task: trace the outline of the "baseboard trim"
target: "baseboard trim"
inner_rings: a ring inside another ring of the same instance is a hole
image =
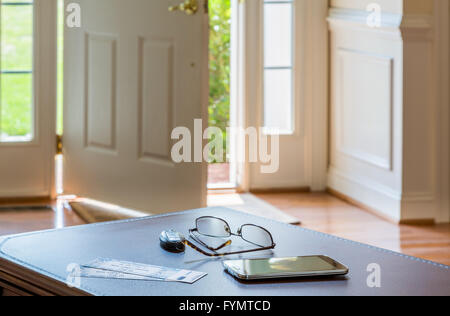
[[[379,214],[383,214],[384,219],[385,218],[393,219],[397,224],[402,219],[401,208],[402,198],[401,193],[395,191],[378,183],[359,178],[354,175],[348,175],[334,168],[330,168],[328,175],[328,187],[339,193],[344,194],[348,197],[375,211]]]
[[[250,193],[257,194],[261,194],[280,193],[308,193],[312,190],[308,187],[295,187],[293,188],[260,188],[250,189]]]
[[[0,198],[0,205],[16,205],[43,204],[50,204],[54,202],[54,201],[55,200],[50,197],[25,197],[21,198]]]
[[[422,226],[432,226],[436,224],[436,221],[433,219],[410,219],[398,220],[372,208],[371,207],[348,196],[331,188],[327,188],[327,192],[332,195],[342,200],[363,210],[364,211],[369,213],[377,217],[387,221],[391,223],[399,225]]]
[[[210,195],[224,195],[229,194],[244,193],[239,191],[238,189],[213,189],[209,188],[207,191],[207,194]]]
[[[433,219],[421,219],[413,220],[415,219],[409,220],[405,219],[407,220],[402,220],[398,223],[401,225],[420,226],[432,226],[436,225],[436,221]]]
[[[361,202],[357,201],[343,193],[337,191],[329,187],[328,187],[326,191],[330,194],[344,201],[365,211],[377,217],[387,221],[394,224],[400,224],[400,221],[383,213],[372,208]]]

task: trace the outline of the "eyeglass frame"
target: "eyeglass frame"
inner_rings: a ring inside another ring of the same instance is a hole
[[[208,253],[186,239],[184,240],[184,244],[197,251],[207,256],[212,257],[218,257],[248,253],[256,252],[274,249],[276,246],[272,234],[265,228],[261,226],[253,224],[244,224],[238,229],[237,233],[233,233],[229,224],[227,221],[221,218],[212,216],[204,216],[196,219],[196,228],[189,230],[189,234],[192,239],[214,253]],[[250,226],[258,228],[268,233],[271,240],[272,245],[265,247],[260,247],[256,249],[252,249],[225,253],[221,254],[216,252],[221,249],[232,244],[232,240],[229,240],[220,246],[216,248],[211,247],[194,235],[194,232],[196,232],[200,235],[213,238],[229,238],[234,236],[242,238],[245,241],[251,244],[259,246],[253,242],[246,240],[242,235],[242,229],[246,226]],[[198,221],[202,219],[214,219],[219,220],[225,223],[229,234],[229,236],[221,237],[203,234],[198,231]]]

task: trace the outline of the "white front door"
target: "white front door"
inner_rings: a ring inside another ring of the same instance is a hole
[[[181,0],[80,0],[81,14],[81,28],[65,28],[65,66],[64,137],[64,189],[66,193],[90,198],[153,213],[190,209],[204,206],[206,193],[206,166],[202,163],[175,164],[171,157],[172,141],[171,134],[174,127],[188,127],[194,136],[194,119],[206,117],[208,94],[208,29],[207,8],[202,0],[191,1],[198,4],[198,13],[189,15],[179,10],[169,13],[168,6],[180,4]]]
[[[243,117],[245,126],[263,127],[260,134],[263,138],[260,146],[278,139],[279,148],[277,152],[276,140],[271,146],[271,164],[262,161],[245,166],[248,172],[241,177],[246,179],[244,189],[256,190],[279,189],[310,189],[320,191],[326,189],[327,153],[327,117],[328,95],[327,62],[328,58],[326,17],[328,13],[328,0],[293,0],[275,1],[245,1],[245,13],[243,17],[245,25],[245,66],[244,81],[245,88],[244,103],[246,107]],[[277,155],[279,164],[273,163]],[[261,169],[270,165],[269,171]]]
[[[297,26],[302,23],[299,19],[300,3],[293,0],[285,1],[261,1],[249,2],[248,6],[251,12],[257,12],[248,18],[252,30],[255,34],[251,48],[253,54],[257,56],[252,65],[253,85],[249,87],[250,95],[253,99],[249,110],[251,123],[255,126],[262,127],[260,131],[263,143],[271,143],[271,137],[278,137],[279,147],[278,154],[276,148],[271,148],[272,158],[279,156],[279,165],[271,173],[262,172],[261,166],[268,164],[259,162],[251,165],[250,176],[250,189],[300,188],[309,186],[308,179],[305,169],[306,138],[305,133],[305,110],[301,88],[301,70],[302,52],[298,48],[300,36]]]
[[[55,195],[54,182],[54,160],[56,149],[56,126],[55,122],[56,102],[56,0],[35,0],[22,2],[12,1],[0,1],[0,186],[0,199],[38,197],[50,197]]]

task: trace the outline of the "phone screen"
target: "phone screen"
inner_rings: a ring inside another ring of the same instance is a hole
[[[320,256],[311,256],[309,257],[276,258],[268,259],[244,260],[230,261],[227,265],[232,269],[243,272],[246,275],[254,276],[263,275],[281,275],[286,274],[324,272],[334,271],[346,269],[345,267],[329,258]]]

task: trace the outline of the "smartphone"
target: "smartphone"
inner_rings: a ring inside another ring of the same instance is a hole
[[[226,271],[235,277],[242,280],[255,280],[266,279],[287,278],[306,277],[347,275],[349,270],[346,266],[326,256],[306,256],[304,257],[274,258],[266,259],[231,260],[222,262]]]

